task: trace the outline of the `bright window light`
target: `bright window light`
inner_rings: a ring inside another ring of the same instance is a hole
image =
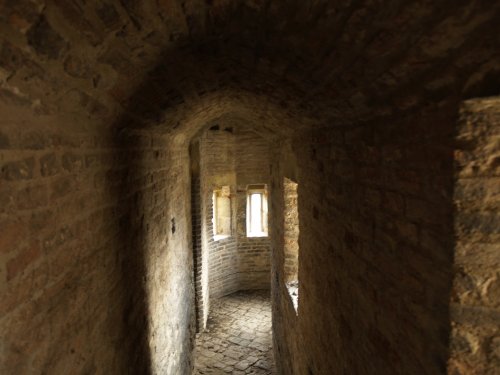
[[[250,205],[251,209],[250,226],[250,233],[256,233],[263,232],[262,219],[262,194],[258,193],[253,193],[250,197],[251,201]]]
[[[267,222],[267,193],[265,185],[252,185],[247,188],[247,237],[264,237],[268,235]]]

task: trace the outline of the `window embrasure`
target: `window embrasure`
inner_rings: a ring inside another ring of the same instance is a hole
[[[292,180],[285,177],[283,181],[284,191],[284,266],[286,286],[296,313],[298,315],[299,295],[299,282],[298,278],[299,262],[299,225],[298,202],[298,184]]]
[[[232,225],[230,186],[223,186],[219,189],[213,191],[213,228],[214,240],[219,240],[230,237],[232,233],[231,229]]]

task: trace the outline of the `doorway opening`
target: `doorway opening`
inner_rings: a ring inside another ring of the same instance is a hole
[[[270,294],[271,264],[271,240],[268,229],[270,218],[268,214],[268,187],[271,181],[271,143],[247,126],[236,126],[220,119],[216,124],[210,124],[195,137],[190,145],[191,171],[194,277],[197,330],[195,361],[197,368],[205,373],[225,371],[253,371],[257,373],[271,374],[273,361],[270,357],[272,340]]]

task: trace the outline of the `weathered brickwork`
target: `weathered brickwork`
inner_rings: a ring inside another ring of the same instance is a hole
[[[321,119],[348,124],[371,118],[413,113],[434,103],[454,102],[460,92],[470,97],[495,92],[498,82],[498,24],[499,10],[497,2],[453,4],[398,0],[384,7],[375,2],[365,1],[352,4],[338,0],[311,4],[297,0],[269,5],[249,0],[233,4],[229,2],[156,2],[152,0],[119,2],[95,1],[80,2],[19,0],[2,2],[0,11],[2,24],[0,94],[5,102],[29,105],[39,114],[84,114],[93,119],[114,118],[125,112],[131,116],[126,121],[138,127],[151,124],[187,127],[194,133],[211,118],[231,113],[248,120],[252,119],[266,130],[326,125]]]
[[[202,232],[201,197],[200,164],[200,143],[196,141],[190,144],[191,182],[191,208],[192,230],[193,264],[195,303],[196,327],[196,331],[199,332],[206,328],[206,324],[208,316],[209,307],[208,288],[208,282],[204,281],[203,277],[209,275],[206,271],[206,262],[202,262],[207,255],[203,253],[204,249],[202,243],[203,239]]]
[[[234,220],[236,213],[236,207],[234,203],[235,184],[236,180],[235,173],[235,135],[228,130],[229,126],[214,125],[214,129],[205,131],[200,141],[201,171],[202,216],[203,224],[202,230],[205,240],[207,269],[208,275],[208,291],[210,299],[215,299],[238,290],[238,268],[237,239],[234,233],[235,229]],[[213,228],[213,192],[223,186],[229,186],[231,193],[231,234],[228,238],[215,240]]]
[[[430,113],[387,123],[367,123],[345,129],[332,129],[302,135],[293,143],[298,162],[300,245],[299,274],[300,286],[298,319],[292,309],[282,274],[275,281],[273,296],[276,301],[274,320],[279,365],[284,374],[327,374],[332,368],[348,373],[416,374],[445,372],[448,355],[450,323],[448,298],[451,286],[453,253],[452,206],[453,166],[452,161],[454,114],[445,109],[439,113]],[[287,168],[278,166],[274,177],[274,212],[283,212],[283,179]],[[276,227],[275,248],[283,250],[281,224]],[[281,264],[284,254],[273,255],[275,264]],[[303,351],[303,347],[318,347],[318,351]],[[360,358],[371,358],[368,364]],[[278,216],[275,222],[283,223]]]
[[[253,184],[266,184],[269,190],[270,182],[270,167],[271,155],[270,151],[271,143],[247,128],[235,128],[236,136],[236,168],[237,190],[236,203],[237,207],[236,226],[236,232],[238,240],[238,266],[240,273],[239,290],[254,289],[270,289],[271,272],[270,241],[269,237],[247,237],[246,219],[247,199],[247,186]],[[272,223],[272,214],[268,218]]]
[[[269,168],[269,144],[260,136],[249,130],[235,126],[230,122],[221,122],[204,132],[199,141],[201,159],[200,168],[202,190],[203,234],[207,251],[206,260],[208,264],[208,292],[211,298],[218,298],[239,290],[256,289],[268,289],[270,285],[270,245],[269,238],[248,238],[246,231],[246,185],[255,183],[266,184],[270,181]],[[213,233],[213,206],[212,195],[214,190],[228,185],[231,190],[232,233],[229,238],[215,240]]]
[[[164,357],[176,358],[177,363],[163,364],[164,368],[189,368],[191,305],[189,300],[172,298],[171,294],[181,292],[188,297],[191,293],[190,255],[181,250],[188,245],[186,214],[187,199],[175,204],[166,201],[170,194],[184,194],[182,184],[171,184],[168,176],[177,174],[179,181],[188,181],[180,167],[189,159],[187,153],[169,154],[163,145],[169,140],[151,136],[147,132],[127,135],[123,133],[113,141],[90,133],[65,134],[52,127],[53,131],[38,132],[34,126],[18,128],[20,114],[12,106],[1,124],[2,134],[7,141],[0,151],[1,188],[0,195],[0,268],[1,284],[0,323],[2,338],[0,372],[7,374],[50,373],[126,373],[141,372],[150,365],[148,358],[158,358],[154,365],[161,366]],[[43,127],[43,121],[56,122],[58,118],[31,118],[32,123]],[[167,267],[169,257],[175,257],[182,268],[177,270]],[[166,282],[179,285],[175,290],[157,287]],[[176,233],[171,232],[171,221],[176,218]],[[178,336],[182,346],[167,339]],[[183,330],[173,332],[175,325],[184,326]]]
[[[200,221],[190,221],[198,212],[191,209],[192,189],[199,188],[190,171],[189,141],[204,127],[225,118],[250,128],[272,144],[271,247],[263,238],[232,243],[231,251],[245,256],[229,258],[220,284],[240,289],[242,284],[263,287],[270,267],[277,367],[284,374],[458,374],[498,372],[498,274],[498,207],[494,205],[497,180],[496,116],[488,104],[466,102],[462,120],[458,121],[459,107],[465,99],[500,95],[500,2],[395,0],[391,2],[326,0],[255,1],[57,0],[2,0],[0,8],[0,373],[12,374],[189,374],[196,319],[208,312],[209,257],[203,248],[209,236],[207,204],[201,204]],[[299,182],[300,256],[300,300],[298,317],[285,288],[283,240],[283,176]],[[242,231],[243,186],[237,156],[230,184],[235,195],[235,234]],[[244,168],[264,182],[267,173],[261,160]],[[234,153],[249,152],[244,143],[234,142]],[[229,265],[243,271],[239,280],[230,276]],[[272,262],[262,256],[272,247]],[[485,132],[476,136],[468,123]],[[198,225],[203,236],[192,236]],[[193,269],[201,263],[201,274]]]
[[[454,196],[455,210],[455,234],[454,279],[451,300],[452,341],[449,367],[450,373],[469,374],[497,374],[500,367],[500,227],[497,222],[500,205],[500,156],[499,152],[500,130],[500,101],[498,97],[472,100],[465,102],[461,109],[457,137],[455,156],[456,167]]]
[[[284,196],[283,207],[284,211],[283,216],[284,220],[283,227],[283,246],[284,254],[283,271],[286,282],[298,281],[299,243],[298,243],[300,226],[299,228],[298,205],[298,184],[287,177],[284,177],[283,184],[283,192]]]

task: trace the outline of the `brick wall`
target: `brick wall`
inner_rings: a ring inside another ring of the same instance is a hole
[[[285,152],[273,172],[273,210],[276,214],[273,262],[278,274],[273,280],[274,321],[277,362],[282,372],[288,374],[329,374],[333,368],[342,373],[419,374],[445,372],[449,345],[449,299],[452,274],[453,242],[452,219],[452,142],[456,113],[450,109],[437,113],[427,113],[383,123],[371,122],[348,128],[340,128],[302,134],[294,140],[291,153],[297,156],[299,195],[300,246],[299,266],[300,294],[297,318],[286,290],[283,270],[283,177],[288,174],[290,158]]]
[[[284,215],[283,231],[284,239],[284,258],[283,265],[285,278],[285,282],[298,281],[298,267],[299,245],[298,246],[299,232],[298,203],[298,189],[297,184],[285,176],[283,183]]]
[[[151,366],[150,358],[154,358],[154,368],[190,368],[191,299],[190,256],[180,249],[189,246],[186,231],[189,225],[185,209],[189,206],[186,164],[188,159],[187,152],[169,153],[165,147],[169,139],[145,133],[123,133],[118,137],[101,133],[64,131],[66,122],[56,117],[38,117],[21,107],[11,106],[7,109],[2,107],[0,159],[0,275],[1,279],[0,328],[2,335],[0,372],[5,373],[117,373],[142,372]],[[170,195],[181,198],[174,202],[167,200]],[[164,288],[165,283],[176,288]],[[169,364],[162,358],[170,358]]]
[[[189,178],[186,139],[190,139],[202,126],[226,114],[241,118],[264,134],[276,134],[284,138],[296,133],[294,146],[305,197],[298,200],[305,232],[301,244],[302,311],[315,319],[296,318],[280,281],[281,243],[273,242],[274,299],[281,314],[275,314],[277,359],[289,373],[293,357],[299,374],[367,371],[391,372],[416,373],[443,372],[443,342],[448,330],[443,320],[450,262],[452,158],[438,149],[452,138],[449,125],[455,123],[456,110],[447,110],[465,97],[497,95],[500,78],[498,1],[395,1],[383,6],[374,1],[205,2],[16,0],[0,2],[0,237],[1,315],[0,371],[61,373],[130,372],[182,373],[188,371],[192,308]],[[282,213],[281,183],[276,179],[271,187],[275,215]],[[288,156],[273,171],[280,181],[289,162]],[[279,242],[281,218],[277,217],[272,234]],[[485,295],[495,283],[488,273]],[[208,271],[201,276],[208,284]]]
[[[203,134],[200,141],[202,198],[203,234],[205,238],[204,246],[207,250],[208,274],[208,281],[209,299],[217,298],[237,290],[237,240],[234,234],[234,220],[236,209],[234,202],[235,170],[234,163],[235,143],[234,134],[230,131],[226,130],[226,126],[217,125],[216,129],[208,130]],[[214,241],[213,224],[213,191],[223,186],[229,186],[231,190],[232,232],[230,237]]]
[[[238,267],[240,274],[239,289],[269,289],[271,276],[270,259],[270,237],[247,237],[246,228],[247,185],[256,184],[266,184],[269,192],[270,182],[270,143],[262,137],[245,127],[235,128],[237,138],[236,161],[237,195],[237,227],[239,263]],[[272,214],[269,214],[269,221],[273,222]]]
[[[201,193],[200,168],[200,143],[195,141],[190,144],[191,182],[191,208],[192,230],[193,264],[195,303],[196,325],[196,331],[198,332],[204,329],[206,324],[209,309],[208,286],[208,282],[204,282],[203,277],[206,273],[203,268],[205,256],[207,255],[203,253],[202,239]]]
[[[203,185],[202,200],[205,243],[208,250],[208,273],[210,298],[216,298],[243,289],[262,289],[269,288],[270,272],[270,253],[269,238],[246,238],[246,185],[254,183],[269,183],[269,145],[264,139],[248,129],[232,126],[230,122],[218,124],[216,129],[207,130],[201,137],[200,144],[202,187]],[[213,207],[212,196],[213,190],[222,186],[230,186],[233,221],[232,236],[224,239],[214,240],[213,235]]]

